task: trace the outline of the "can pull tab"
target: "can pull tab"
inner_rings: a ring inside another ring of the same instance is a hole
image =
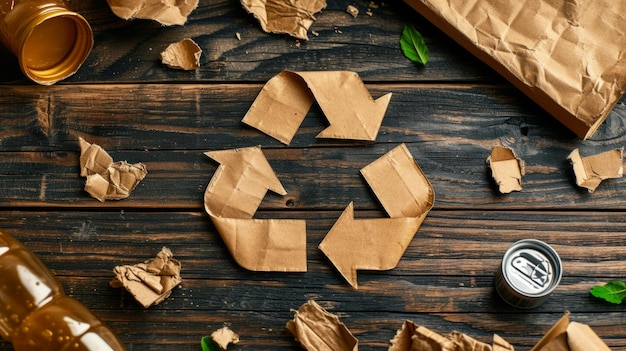
[[[531,284],[538,285],[539,288],[544,288],[550,281],[550,263],[544,258],[533,255],[528,252],[522,252],[512,260],[512,265],[520,274],[524,278]]]

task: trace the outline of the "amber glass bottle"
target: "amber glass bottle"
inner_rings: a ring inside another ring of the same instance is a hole
[[[77,13],[70,10],[64,0],[0,0],[0,41],[17,56],[20,67],[24,74],[33,81],[43,85],[51,85],[74,74],[86,59],[93,46],[93,33],[86,19]]]

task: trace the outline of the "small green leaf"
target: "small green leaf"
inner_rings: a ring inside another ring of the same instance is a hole
[[[405,26],[402,35],[400,42],[401,48],[405,56],[412,61],[420,63],[424,65],[428,62],[429,58],[429,50],[425,43],[423,38],[419,32],[412,26]]]
[[[622,303],[623,300],[626,299],[626,283],[619,281],[615,280],[607,283],[603,286],[594,286],[589,292],[594,296],[603,299],[611,303],[618,304]]]
[[[201,342],[202,351],[223,351],[223,349],[214,341],[213,340],[211,336],[206,336],[202,337]]]

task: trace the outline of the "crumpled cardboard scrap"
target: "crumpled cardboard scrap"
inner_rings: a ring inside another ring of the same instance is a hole
[[[412,7],[480,59],[496,70],[566,126],[583,139],[591,136],[605,119],[626,89],[626,29],[624,25],[625,1],[603,0],[556,0],[552,1],[516,0],[491,1],[479,0],[404,0]]]
[[[341,321],[337,316],[326,311],[313,300],[309,300],[295,311],[293,320],[286,324],[287,328],[304,349],[312,351],[358,351],[358,341]]]
[[[242,122],[261,131],[286,144],[290,143],[296,132],[315,100],[331,125],[316,136],[319,138],[348,139],[352,140],[375,141],[391,97],[391,92],[375,100],[371,96],[357,73],[349,71],[330,71],[302,72],[282,71],[267,82],[244,117]]]
[[[274,219],[254,219],[253,217],[267,191],[271,190],[281,195],[287,194],[258,145],[257,147],[207,152],[204,154],[220,164],[205,191],[204,198],[204,207],[235,261],[244,268],[255,271],[281,271],[302,272],[306,271],[306,222],[302,220]]]
[[[357,288],[357,270],[388,270],[396,266],[434,203],[434,190],[404,143],[397,147],[362,169],[361,173],[381,203],[390,218],[355,219],[352,202],[348,206],[318,247],[329,259],[341,274],[353,287]]]
[[[143,178],[148,174],[145,165],[140,163],[134,164],[129,164],[125,161],[114,162],[107,152],[98,145],[86,142],[83,138],[79,138],[81,153],[80,160],[81,176],[86,177],[85,190],[93,197],[102,202],[106,200],[118,200],[127,198]]]
[[[287,34],[299,39],[308,40],[307,34],[308,30],[315,20],[314,14],[320,11],[326,7],[326,0],[309,0],[305,1],[289,0],[241,0],[241,4],[245,10],[256,18],[265,32],[274,33]]]
[[[588,325],[583,324],[576,322],[570,322],[569,317],[569,312],[566,312],[562,318],[557,322],[530,351],[610,351],[609,347],[601,339]]]
[[[171,68],[187,70],[193,70],[200,67],[200,58],[203,50],[190,38],[186,38],[178,42],[170,44],[165,50],[160,53],[161,62]]]
[[[181,265],[179,261],[173,258],[173,254],[167,247],[163,247],[155,258],[135,265],[126,265],[116,266],[113,271],[116,276],[110,281],[110,285],[115,288],[123,287],[134,296],[135,299],[145,308],[159,303],[170,296],[172,289],[182,282],[180,275]]]
[[[500,193],[509,193],[513,191],[522,191],[522,184],[521,179],[525,172],[525,162],[515,156],[513,149],[502,147],[493,147],[491,155],[487,158],[487,162],[492,172],[492,177],[498,185]]]
[[[198,0],[107,0],[109,6],[113,13],[123,19],[128,20],[136,18],[141,19],[155,20],[163,25],[183,25],[187,20],[188,15],[198,6]]]
[[[229,344],[237,344],[239,341],[239,336],[227,327],[223,327],[213,332],[210,336],[203,337],[201,341],[203,350],[205,350],[205,342],[209,350],[216,350],[215,345],[221,350],[226,350]]]
[[[577,186],[587,188],[590,192],[594,192],[595,190],[603,180],[611,178],[621,178],[623,174],[623,149],[616,149],[585,157],[581,157],[578,149],[574,149],[567,158],[571,163],[575,174]]]
[[[391,346],[388,351],[513,351],[514,347],[497,335],[494,334],[493,341],[493,345],[489,345],[476,340],[465,334],[457,332],[452,332],[447,336],[443,336],[424,327],[407,320],[391,341]]]

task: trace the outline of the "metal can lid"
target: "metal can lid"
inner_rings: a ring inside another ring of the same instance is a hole
[[[547,244],[541,241],[532,239],[527,239],[516,242],[506,251],[502,261],[502,271],[505,279],[511,288],[523,295],[531,297],[538,297],[548,295],[558,284],[561,278],[562,271],[560,258],[554,249]]]

